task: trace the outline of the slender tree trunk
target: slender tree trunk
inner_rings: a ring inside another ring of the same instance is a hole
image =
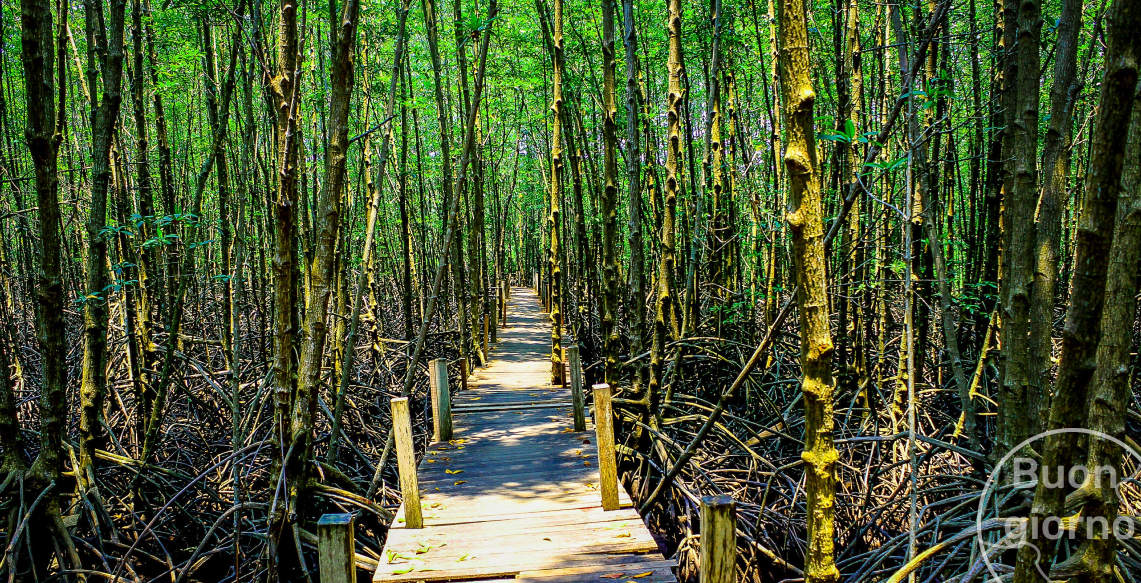
[[[1073,107],[1082,83],[1075,83],[1077,66],[1078,38],[1082,21],[1082,0],[1067,0],[1062,3],[1062,12],[1058,21],[1058,38],[1055,48],[1055,62],[1050,101],[1049,123],[1044,144],[1042,188],[1037,211],[1036,239],[1034,249],[1034,279],[1030,301],[1029,356],[1029,371],[1032,381],[1044,387],[1032,396],[1030,415],[1038,417],[1049,408],[1048,380],[1052,369],[1054,314],[1062,223],[1060,214],[1067,203],[1066,182],[1069,164]]]
[[[562,77],[564,44],[562,24],[563,0],[554,0],[554,18],[552,39],[553,49],[552,109],[553,114],[551,145],[551,171],[548,224],[549,228],[549,243],[548,270],[550,279],[549,312],[551,323],[551,349],[552,383],[562,384],[564,369],[562,358],[562,323],[561,302],[562,274],[560,262],[560,239],[563,160],[563,155],[561,142],[563,107]]]
[[[86,4],[88,12],[86,22],[88,28],[99,27],[97,31],[89,31],[88,36],[96,38],[103,56],[100,63],[103,93],[98,103],[92,102],[92,179],[90,197],[90,214],[86,225],[88,248],[86,264],[86,290],[83,303],[84,323],[84,351],[81,372],[79,437],[80,447],[78,478],[81,484],[91,486],[89,473],[94,463],[95,451],[103,439],[102,410],[106,393],[107,321],[107,273],[106,268],[108,235],[105,231],[108,193],[112,175],[110,154],[122,99],[121,86],[123,65],[125,0],[111,0],[107,30],[100,26],[103,18],[94,16],[103,10],[102,0],[89,0]]]
[[[657,416],[659,395],[662,390],[666,343],[678,328],[673,280],[676,262],[676,244],[675,225],[677,201],[682,191],[681,127],[685,96],[681,85],[682,68],[682,10],[680,0],[670,0],[668,4],[669,14],[667,22],[669,42],[668,67],[668,111],[667,148],[665,192],[662,209],[661,240],[656,298],[655,320],[653,325],[648,387],[651,413]]]
[[[798,286],[805,422],[803,459],[805,463],[807,507],[807,547],[804,570],[806,583],[835,583],[840,577],[834,562],[834,512],[836,484],[835,467],[838,457],[833,441],[833,399],[834,382],[831,365],[833,348],[829,324],[824,239],[819,170],[813,129],[815,93],[812,86],[805,7],[799,0],[783,0],[780,21],[781,64],[783,101],[786,105],[787,143],[784,159],[789,181],[789,210],[786,217],[793,239],[793,255]]]

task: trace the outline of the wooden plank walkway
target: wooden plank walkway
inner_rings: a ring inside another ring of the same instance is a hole
[[[379,582],[478,580],[556,582],[677,583],[671,569],[676,563],[666,560],[621,487],[619,510],[602,511],[594,429],[588,422],[587,432],[573,432],[570,390],[550,385],[550,327],[534,290],[513,287],[506,329],[502,329],[489,366],[471,375],[468,390],[458,393],[453,401],[455,440],[431,444],[418,469],[424,529],[404,528],[404,506],[399,509],[373,580]]]

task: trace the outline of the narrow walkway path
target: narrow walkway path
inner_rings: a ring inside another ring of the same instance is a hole
[[[549,325],[534,290],[513,287],[506,329],[502,328],[489,365],[469,378],[470,388],[454,397],[455,440],[431,445],[418,470],[425,528],[403,528],[404,507],[399,510],[373,581],[528,580],[545,583],[597,582],[602,583],[673,583],[672,561],[666,561],[621,487],[619,510],[602,511],[593,426],[580,433],[573,432],[570,391],[550,384]]]

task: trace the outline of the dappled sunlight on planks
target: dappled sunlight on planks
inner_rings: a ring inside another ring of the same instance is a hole
[[[673,583],[672,561],[666,561],[624,491],[620,491],[620,509],[606,512],[601,507],[594,429],[574,433],[570,390],[550,384],[549,327],[533,291],[516,287],[512,293],[511,327],[500,332],[500,342],[491,352],[491,365],[470,375],[469,390],[454,395],[455,440],[430,445],[418,468],[424,529],[408,529],[403,526],[404,507],[397,514],[373,581],[433,581],[508,578],[549,582],[632,580],[642,583]]]

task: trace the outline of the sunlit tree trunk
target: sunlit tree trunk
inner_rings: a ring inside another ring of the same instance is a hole
[[[562,77],[564,43],[562,26],[563,0],[554,0],[554,18],[552,38],[553,48],[552,110],[553,114],[551,145],[551,170],[548,223],[549,229],[549,242],[548,271],[550,279],[549,306],[549,314],[551,322],[551,350],[552,382],[562,384],[564,368],[562,360],[562,325],[561,302],[562,273],[560,262],[560,240],[561,214],[560,205],[562,194],[563,155],[561,142],[563,106]]]
[[[807,498],[807,546],[804,571],[806,583],[835,583],[840,577],[834,562],[834,524],[837,452],[833,442],[833,400],[834,381],[831,364],[833,348],[829,320],[820,178],[815,142],[814,119],[815,92],[812,85],[805,6],[800,0],[782,0],[779,27],[780,31],[782,87],[787,133],[787,143],[784,158],[789,183],[788,212],[786,216],[793,242],[793,254],[798,290],[805,423],[804,432],[805,491]]]

